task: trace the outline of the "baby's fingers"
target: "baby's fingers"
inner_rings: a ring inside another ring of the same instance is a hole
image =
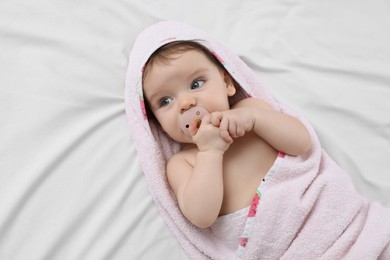
[[[229,127],[229,131],[230,135],[234,138],[237,138],[242,136],[245,135],[245,130],[242,126],[235,124],[230,124]]]
[[[196,134],[201,124],[202,123],[200,119],[198,119],[191,121],[191,122],[189,126],[189,132],[191,136],[197,135]]]
[[[227,143],[230,144],[233,142],[233,138],[230,135],[228,131],[220,129],[220,135],[223,140]]]
[[[222,117],[223,117],[221,112],[212,112],[214,113],[210,114],[210,122],[213,126],[218,127],[220,126],[220,121],[221,123]]]
[[[192,120],[189,126],[189,132],[191,136],[192,136],[196,135],[201,125],[205,125],[210,124],[210,115],[204,115],[202,119],[198,119]]]

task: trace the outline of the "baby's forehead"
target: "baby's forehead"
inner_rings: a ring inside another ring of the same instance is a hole
[[[187,51],[182,53],[178,53],[171,57],[171,59],[162,61],[156,61],[152,64],[149,64],[148,71],[147,69],[148,75],[144,77],[146,82],[150,78],[154,80],[168,78],[169,75],[172,78],[177,78],[186,77],[190,78],[194,74],[200,74],[196,72],[204,72],[208,71],[210,72],[217,71],[218,67],[213,63],[203,54],[199,52],[195,51]]]
[[[198,56],[202,56],[209,59],[210,61],[209,56],[204,51],[197,49],[192,49],[184,50],[178,49],[180,50],[165,52],[167,53],[160,53],[152,54],[152,55],[146,64],[146,66],[152,66],[155,64],[163,64],[167,65],[172,61],[178,59],[184,55],[190,54]]]
[[[176,61],[184,56],[188,56],[195,57],[199,58],[203,64],[209,62],[210,62],[211,66],[215,66],[220,69],[224,68],[223,67],[216,58],[210,51],[206,51],[199,48],[191,48],[187,49],[174,49],[170,50],[170,49],[162,51],[157,51],[151,55],[149,59],[145,65],[143,71],[143,82],[149,73],[158,65],[157,67],[171,66]],[[196,63],[193,64],[196,65]]]

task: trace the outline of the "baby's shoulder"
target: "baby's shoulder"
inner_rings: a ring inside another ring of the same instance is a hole
[[[232,108],[247,107],[260,108],[258,107],[263,108],[272,109],[271,105],[261,99],[253,97],[249,97],[251,98],[246,98],[239,101],[232,106]]]

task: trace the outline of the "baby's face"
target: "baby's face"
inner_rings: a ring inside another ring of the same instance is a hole
[[[193,50],[178,54],[174,54],[167,62],[156,62],[148,69],[148,73],[143,82],[143,88],[145,96],[150,105],[150,108],[163,129],[170,137],[179,142],[184,143],[192,143],[192,138],[184,133],[181,127],[181,122],[183,113],[192,107],[197,106],[204,107],[208,112],[220,111],[224,111],[229,109],[228,97],[235,93],[233,82],[214,64],[202,53],[197,51]]]

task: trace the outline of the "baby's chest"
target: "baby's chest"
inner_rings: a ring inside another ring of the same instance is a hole
[[[251,134],[242,138],[236,139],[225,153],[223,163],[224,178],[231,178],[235,179],[256,177],[265,174],[266,172],[273,163],[277,155],[277,151],[271,146],[255,134]]]
[[[259,143],[253,142],[246,142],[242,145],[238,147],[232,147],[234,150],[224,156],[223,170],[224,192],[224,199],[221,211],[222,214],[227,214],[235,211],[250,205],[257,188],[258,187],[276,159],[277,153],[271,146],[258,142]]]

